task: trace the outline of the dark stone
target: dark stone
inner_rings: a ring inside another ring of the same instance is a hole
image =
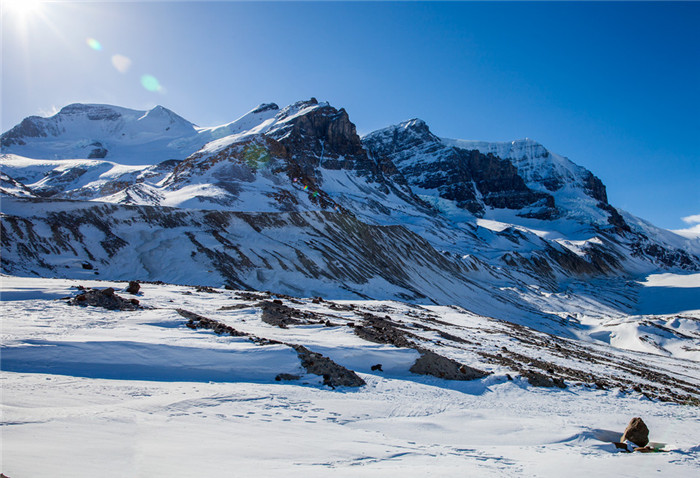
[[[83,269],[87,270],[91,270],[93,269],[93,265],[91,263],[87,262],[83,262],[81,265]]]
[[[279,373],[275,378],[276,381],[293,381],[298,380],[302,377],[299,375],[284,373]]]
[[[383,372],[382,365],[380,364],[374,364],[376,365],[372,365],[371,368],[372,371],[378,371]]]
[[[649,442],[648,435],[649,437],[649,429],[640,417],[635,417],[631,419],[620,440],[622,442],[629,441],[640,447],[645,447]]]
[[[128,286],[125,290],[126,292],[131,294],[134,295],[138,293],[140,289],[140,285],[138,281],[130,281]]]
[[[626,452],[631,452],[628,447],[627,444],[618,442],[613,442],[614,446],[615,444],[616,449],[620,449]]]

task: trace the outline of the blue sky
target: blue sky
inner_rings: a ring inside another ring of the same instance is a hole
[[[47,115],[72,102],[106,103],[142,109],[161,104],[203,127],[229,122],[265,101],[283,105],[313,96],[347,110],[361,134],[414,117],[424,118],[435,134],[446,137],[499,141],[528,137],[588,168],[606,183],[611,204],[670,229],[689,227],[681,218],[700,214],[700,33],[700,2],[671,3],[507,3],[449,2],[445,3],[323,2],[50,2],[24,12],[3,5],[2,34],[2,128],[4,132],[30,114]]]

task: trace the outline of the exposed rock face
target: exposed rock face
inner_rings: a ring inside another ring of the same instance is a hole
[[[366,178],[385,192],[392,188],[396,189],[396,185],[386,179],[376,161],[369,157],[357,132],[347,113],[343,108],[337,109],[325,103],[320,104],[313,97],[311,100],[298,102],[282,110],[276,117],[278,123],[265,135],[278,141],[287,149],[292,174],[307,178],[323,188],[322,177],[319,173],[319,167],[331,170],[351,170]],[[412,195],[399,184],[399,188],[403,194]]]
[[[88,155],[88,159],[102,159],[106,157],[108,153],[108,150],[104,148],[102,144],[98,142],[96,142],[90,145],[94,147]]]
[[[645,447],[649,442],[649,429],[641,418],[635,417],[630,421],[623,434],[620,440],[622,442],[629,441],[640,447]]]
[[[47,132],[40,125],[41,118],[37,116],[31,116],[26,118],[18,125],[9,130],[0,137],[0,144],[4,147],[9,147],[15,145],[25,145],[26,143],[25,139],[30,138],[47,137]]]
[[[1,195],[17,197],[34,197],[35,193],[29,188],[21,182],[2,172],[0,172],[0,193]]]
[[[280,116],[280,127],[275,129],[268,134],[279,141],[294,152],[292,158],[302,162],[309,160],[328,169],[339,169],[343,168],[356,169],[368,166],[367,157],[355,127],[344,109],[338,110],[327,104],[319,106],[313,97],[310,101],[295,103],[288,113],[282,112]],[[310,107],[316,107],[304,114],[298,113]],[[314,173],[312,169],[307,173]]]
[[[605,204],[609,204],[608,203],[606,188],[600,179],[590,172],[584,176],[584,185],[586,193],[591,197]]]
[[[549,194],[531,190],[519,175],[517,169],[509,162],[490,154],[486,155],[476,151],[445,145],[442,140],[431,133],[424,121],[416,119],[371,134],[364,138],[364,143],[373,156],[394,164],[410,186],[422,190],[437,192],[438,197],[453,201],[459,207],[479,216],[483,215],[486,207],[509,209],[537,208],[529,214],[546,217],[554,215],[554,200]]]
[[[636,257],[647,257],[651,258],[660,265],[668,267],[678,267],[682,269],[692,270],[696,270],[699,258],[696,256],[681,249],[670,249],[658,244],[654,244],[646,238],[641,238],[632,245],[632,254]]]

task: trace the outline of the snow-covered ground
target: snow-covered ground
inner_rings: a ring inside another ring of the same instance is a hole
[[[700,409],[696,406],[650,400],[643,394],[615,387],[603,390],[567,380],[567,389],[534,387],[516,373],[510,381],[502,364],[489,362],[473,351],[506,348],[527,355],[526,343],[504,334],[505,324],[449,307],[419,307],[387,301],[324,302],[281,298],[285,305],[330,319],[330,326],[312,322],[281,328],[262,322],[256,300],[264,298],[221,289],[214,292],[183,286],[144,284],[137,297],[144,309],[133,311],[110,311],[102,308],[71,306],[60,298],[77,295],[76,285],[99,288],[113,286],[124,298],[126,283],[27,278],[3,276],[1,299],[2,472],[9,477],[64,476],[76,477],[293,476],[630,476],[695,477],[700,471]],[[460,382],[413,374],[407,370],[419,355],[417,350],[363,340],[346,323],[359,320],[358,312],[385,315],[413,333],[424,345],[491,374],[479,380]],[[322,386],[320,377],[306,373],[294,351],[283,343],[301,344],[357,372],[368,384],[358,388]],[[606,347],[609,354],[630,363],[643,357],[650,370],[672,371],[697,387],[699,363],[688,358],[622,351],[602,342],[589,346],[589,352]],[[667,453],[618,453],[614,445],[630,419],[641,416],[650,428],[650,440]],[[190,330],[176,307],[215,319],[244,333],[284,342],[260,346],[243,337],[220,336],[209,330]],[[696,278],[664,275],[648,278],[646,286],[693,289]],[[683,311],[687,328],[697,325],[698,310]],[[279,373],[298,374],[299,380],[275,381]],[[468,341],[459,348],[446,332]],[[538,336],[521,329],[529,341]],[[382,372],[371,368],[381,362]]]

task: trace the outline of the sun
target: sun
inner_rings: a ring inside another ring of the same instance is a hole
[[[10,15],[22,19],[30,17],[39,13],[42,9],[44,1],[36,0],[2,0],[2,11],[3,15]]]

